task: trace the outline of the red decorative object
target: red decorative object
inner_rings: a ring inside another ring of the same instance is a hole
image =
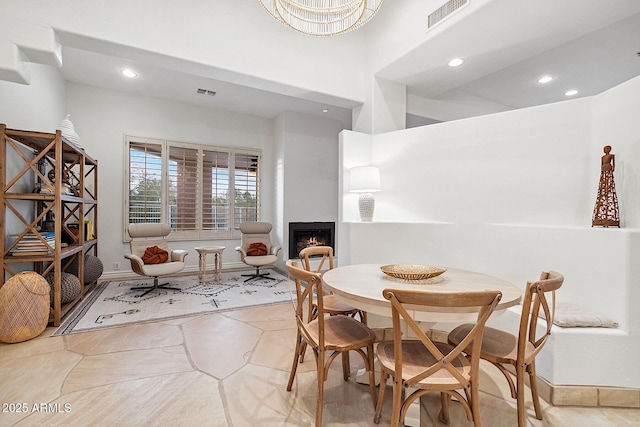
[[[168,252],[162,249],[157,246],[153,246],[146,249],[142,259],[145,264],[158,264],[166,262],[168,259]]]
[[[248,248],[247,251],[247,255],[250,256],[263,256],[268,254],[268,250],[265,244],[263,243],[251,243]]]

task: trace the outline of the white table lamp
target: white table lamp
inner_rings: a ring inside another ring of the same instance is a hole
[[[363,222],[372,222],[375,205],[375,200],[371,192],[380,191],[380,173],[378,167],[374,166],[360,166],[350,169],[350,177],[348,191],[353,192],[360,193],[358,202],[360,217]]]

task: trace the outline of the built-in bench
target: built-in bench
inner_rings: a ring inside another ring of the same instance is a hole
[[[544,227],[503,224],[373,223],[345,223],[341,230],[348,235],[350,252],[339,259],[340,265],[352,263],[391,263],[422,264],[473,270],[507,279],[523,288],[527,281],[537,279],[543,270],[555,270],[565,275],[565,282],[557,294],[558,302],[575,304],[588,311],[606,316],[618,323],[618,328],[553,327],[552,334],[544,350],[537,358],[537,374],[548,384],[546,397],[552,404],[567,405],[640,407],[640,371],[621,368],[635,365],[640,348],[640,311],[634,309],[633,301],[640,301],[640,269],[632,258],[640,248],[640,231],[620,229]],[[519,316],[518,306],[490,319],[491,326],[517,331]]]

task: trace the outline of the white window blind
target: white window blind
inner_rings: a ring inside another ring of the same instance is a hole
[[[162,212],[162,143],[150,141],[138,142],[131,141],[129,147],[129,174],[128,223],[138,223],[145,222],[160,223],[163,217]]]
[[[187,231],[197,231],[198,195],[198,149],[193,149],[173,146],[169,146],[168,184],[169,210],[169,220],[172,230],[184,232]]]
[[[259,175],[260,151],[241,149],[127,137],[128,151],[128,168],[129,188],[125,224],[137,222],[168,222],[172,227],[171,239],[211,239],[237,236],[240,222],[257,221],[259,216]]]
[[[234,220],[235,228],[238,229],[241,222],[253,222],[257,221],[258,204],[258,182],[257,178],[258,172],[258,157],[252,154],[246,153],[236,153],[235,158],[234,189],[235,187],[235,216]]]
[[[202,186],[203,190],[202,203],[203,218],[202,223],[203,230],[216,231],[231,231],[230,204],[230,191],[229,184],[230,180],[229,171],[230,171],[229,162],[230,155],[229,152],[203,150],[203,167]]]

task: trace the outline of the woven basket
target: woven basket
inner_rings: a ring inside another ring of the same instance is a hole
[[[45,330],[48,322],[50,310],[49,297],[50,289],[46,280],[40,275],[34,272],[21,272],[10,278],[0,289],[0,341],[7,343],[15,343],[25,341],[37,337]]]
[[[429,266],[417,265],[401,265],[394,264],[390,265],[385,265],[380,267],[382,272],[392,277],[405,280],[424,280],[438,276],[444,273],[446,270],[441,268]]]

